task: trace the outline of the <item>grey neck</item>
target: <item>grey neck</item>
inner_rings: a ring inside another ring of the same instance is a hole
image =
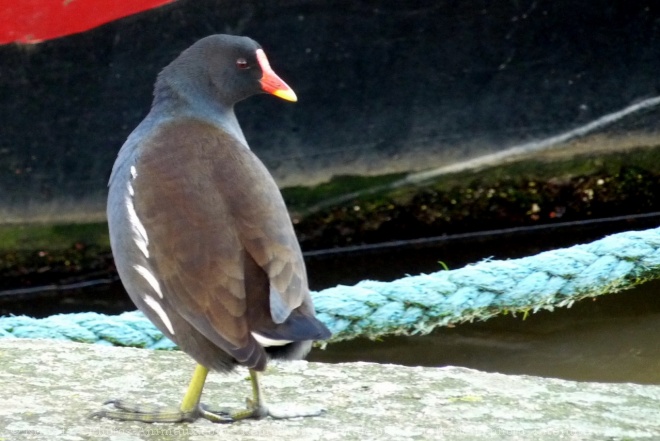
[[[155,85],[154,98],[151,109],[151,114],[164,116],[169,119],[179,116],[186,116],[207,121],[223,129],[242,143],[248,148],[247,142],[235,114],[233,105],[228,106],[222,103],[223,100],[218,97],[211,88],[189,87],[180,83],[173,85],[163,78],[159,78]]]

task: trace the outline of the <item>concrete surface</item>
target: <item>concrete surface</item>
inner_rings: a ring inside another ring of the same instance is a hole
[[[271,403],[294,402],[298,405],[322,405],[328,410],[324,416],[305,419],[246,421],[229,425],[215,425],[204,420],[189,424],[150,424],[91,419],[86,416],[109,398],[120,398],[161,405],[176,405],[181,400],[194,364],[184,353],[88,345],[48,340],[9,339],[0,339],[0,440],[103,440],[112,441],[185,440],[310,440],[314,439],[331,440],[601,440],[660,439],[660,386],[584,383],[525,376],[509,376],[453,367],[427,368],[364,363],[336,364],[297,362],[274,365],[264,377],[264,386]],[[212,374],[209,378],[203,401],[214,406],[241,406],[250,389],[246,371],[228,375]]]

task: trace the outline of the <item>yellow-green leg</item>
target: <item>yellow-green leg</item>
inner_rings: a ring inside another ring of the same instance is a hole
[[[120,400],[110,400],[105,403],[113,405],[114,409],[103,410],[92,413],[92,417],[106,418],[125,421],[139,421],[147,423],[166,423],[191,422],[201,417],[217,423],[228,423],[246,419],[259,419],[269,416],[276,418],[288,418],[320,415],[324,411],[320,409],[298,409],[274,410],[266,407],[259,381],[259,373],[250,369],[250,376],[253,395],[253,399],[247,399],[247,408],[233,411],[229,410],[211,410],[199,402],[208,372],[207,368],[201,365],[197,365],[188,388],[179,408],[162,408],[145,405],[133,405]]]
[[[160,407],[127,403],[122,400],[110,400],[104,403],[113,405],[114,409],[96,411],[91,416],[126,421],[139,421],[149,423],[159,422],[164,423],[191,422],[202,416],[215,422],[232,422],[231,418],[221,415],[214,415],[203,410],[200,405],[200,400],[208,371],[207,367],[197,364],[188,388],[179,408],[169,407]]]
[[[249,370],[252,389],[252,399],[248,398],[246,400],[247,408],[234,411],[225,412],[219,411],[210,411],[214,414],[219,413],[227,413],[232,420],[235,421],[246,419],[260,419],[269,415],[269,412],[264,403],[263,396],[259,381],[259,373],[251,369]]]
[[[235,421],[249,418],[256,419],[260,419],[269,416],[273,418],[282,419],[300,417],[319,416],[325,411],[321,408],[306,408],[290,406],[275,408],[266,405],[259,380],[260,376],[259,372],[249,369],[253,395],[253,399],[247,399],[247,409],[227,413]]]

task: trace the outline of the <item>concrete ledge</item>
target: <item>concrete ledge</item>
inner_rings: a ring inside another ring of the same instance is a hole
[[[118,441],[239,439],[244,440],[393,440],[586,440],[660,439],[660,386],[621,384],[582,383],[532,377],[491,374],[460,368],[426,368],[364,363],[330,364],[299,362],[274,365],[264,377],[264,386],[271,403],[292,402],[301,405],[324,405],[328,411],[324,416],[304,419],[248,421],[230,425],[215,425],[205,421],[178,425],[131,423],[90,419],[86,416],[109,398],[122,398],[160,405],[178,405],[195,365],[184,353],[87,345],[48,340],[0,339],[0,440],[99,440]],[[242,406],[250,390],[245,371],[229,375],[211,374],[202,401],[213,406]]]

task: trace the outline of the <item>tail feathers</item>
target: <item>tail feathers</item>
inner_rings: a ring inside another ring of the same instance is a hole
[[[271,340],[285,340],[291,342],[313,340],[324,340],[330,337],[331,333],[325,325],[314,316],[306,315],[294,310],[284,322],[265,329],[256,329],[255,332]]]

